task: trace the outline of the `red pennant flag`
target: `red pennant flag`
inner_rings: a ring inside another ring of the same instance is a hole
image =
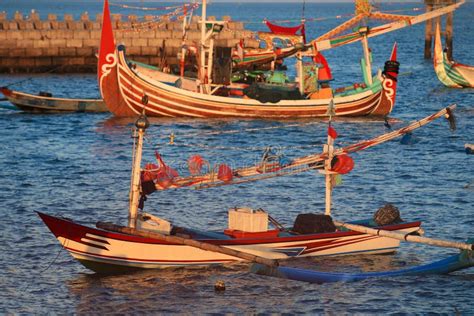
[[[328,129],[327,133],[329,134],[327,135],[334,139],[336,139],[338,135],[335,129],[331,126],[329,126]]]

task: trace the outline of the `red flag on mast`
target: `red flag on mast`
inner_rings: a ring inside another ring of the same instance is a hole
[[[265,24],[269,27],[270,31],[274,34],[287,35],[296,35],[296,34],[300,29],[304,29],[304,24],[301,24],[297,26],[291,27],[281,26],[274,24],[270,23],[269,21],[265,20]]]
[[[331,126],[329,126],[327,132],[329,137],[333,138],[331,139],[336,139],[338,135],[335,129]]]

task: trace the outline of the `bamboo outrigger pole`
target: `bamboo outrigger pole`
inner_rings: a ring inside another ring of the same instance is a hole
[[[431,238],[423,237],[415,235],[401,233],[393,231],[389,231],[382,229],[371,228],[364,226],[346,223],[333,220],[335,225],[341,227],[351,230],[372,235],[386,237],[409,242],[419,243],[436,246],[450,248],[455,248],[463,250],[467,250],[471,251],[474,250],[474,245],[472,244],[450,241]]]
[[[140,186],[141,164],[142,156],[143,142],[145,131],[149,126],[149,122],[145,115],[141,114],[135,123],[136,129],[133,136],[136,140],[134,151],[134,155],[132,168],[132,172],[130,194],[129,215],[129,219],[128,226],[132,228],[136,227],[136,221],[137,217],[139,200],[140,194]]]

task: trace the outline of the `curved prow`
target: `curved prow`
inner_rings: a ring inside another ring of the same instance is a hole
[[[392,48],[392,50],[390,58],[391,61],[397,61],[397,43],[395,42]]]
[[[116,48],[109,8],[108,0],[104,0],[102,29],[99,52],[98,67],[98,80],[100,92],[105,104],[110,112],[117,116],[134,116],[138,114],[132,111],[131,111],[121,96],[120,85],[118,79],[118,64],[119,60]]]
[[[99,84],[101,84],[102,78],[108,74],[106,66],[110,61],[110,55],[115,53],[115,43],[109,9],[108,0],[104,1],[103,13],[102,28],[100,44],[99,50],[98,67],[98,76]]]
[[[396,89],[396,85],[398,76],[400,63],[397,60],[397,43],[395,42],[393,46],[390,58],[390,60],[385,62],[384,70],[383,73],[385,77],[393,80],[394,82],[394,89]],[[395,94],[394,96],[394,102],[395,100]]]
[[[399,70],[400,63],[397,60],[397,43],[395,42],[392,49],[391,55],[389,60],[385,62],[384,69],[382,73],[383,77],[383,83],[382,81],[383,91],[384,95],[379,105],[372,113],[374,115],[387,116],[393,109],[395,103],[396,97],[397,81]]]
[[[446,70],[445,63],[445,56],[443,50],[441,39],[440,28],[440,24],[436,23],[435,35],[434,46],[433,63],[436,74],[438,78],[445,86],[455,88],[461,88],[461,86],[452,80],[449,76]]]

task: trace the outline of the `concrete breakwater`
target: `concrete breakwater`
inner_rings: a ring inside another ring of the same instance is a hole
[[[27,17],[17,12],[9,19],[3,11],[0,15],[0,72],[7,73],[34,72],[95,72],[97,61],[96,56],[99,46],[102,24],[102,15],[98,14],[92,21],[87,13],[83,13],[78,20],[74,20],[72,15],[67,14],[59,21],[57,15],[49,14],[46,20],[40,18],[39,13],[33,12]],[[124,17],[116,13],[112,18],[116,42],[124,44],[127,50],[127,54],[131,59],[153,65],[161,65],[164,59],[170,65],[178,64],[177,57],[182,45],[182,21],[156,20],[156,16],[146,15],[140,18],[134,15]],[[223,29],[217,37],[216,46],[233,47],[244,37],[247,47],[258,47],[258,42],[252,38],[253,33],[244,29],[243,23],[231,21],[230,16],[226,16],[221,19],[228,21]],[[200,31],[199,16],[194,16],[190,25],[187,38],[187,45],[194,45],[200,40]]]

